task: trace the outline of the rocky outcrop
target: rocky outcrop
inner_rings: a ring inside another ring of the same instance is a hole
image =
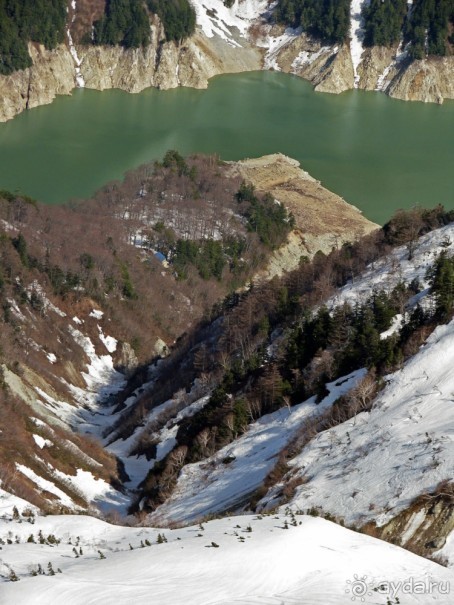
[[[160,26],[152,26],[152,43],[145,49],[133,49],[125,50],[119,47],[78,47],[78,53],[81,60],[81,71],[86,87],[101,90],[112,88],[118,88],[132,93],[136,93],[153,86],[162,89],[167,89],[183,86],[198,88],[207,88],[210,77],[223,73],[230,73],[260,69],[261,63],[261,52],[251,47],[233,47],[220,39],[209,39],[198,33],[181,46],[163,41],[163,32]]]
[[[431,102],[442,103],[444,99],[454,99],[454,56],[447,57],[432,57],[422,60],[412,62],[403,66],[392,81],[386,91],[390,96],[401,100]]]
[[[358,74],[357,87],[364,90],[380,90],[395,98],[405,100],[442,103],[444,99],[454,99],[454,56],[442,57],[432,57],[419,61],[410,61],[401,48],[374,47],[365,49],[357,69]],[[355,88],[355,75],[349,45],[333,46],[324,46],[302,33],[300,36],[292,37],[273,55],[274,62],[280,70],[297,75],[310,81],[318,92],[340,93]]]
[[[238,172],[245,181],[251,182],[258,191],[268,192],[294,216],[296,228],[291,232],[285,245],[274,252],[266,269],[258,277],[268,279],[294,269],[299,265],[302,257],[312,258],[318,250],[328,254],[334,247],[338,247],[347,241],[352,241],[374,230],[379,226],[366,219],[358,209],[324,187],[300,167],[298,162],[281,154],[275,154],[259,158],[233,163],[232,169]]]
[[[289,40],[288,44],[283,45],[276,57],[275,62],[279,69],[287,73],[292,73],[310,81],[314,86],[316,91],[338,94],[352,88],[354,84],[354,75],[353,66],[348,46],[324,46],[303,34]]]
[[[353,88],[354,82],[354,73],[352,60],[348,46],[342,45],[338,51],[331,58],[313,81],[316,92],[325,92],[337,94]]]
[[[438,559],[438,553],[444,546],[448,537],[454,530],[454,504],[452,486],[448,484],[445,492],[421,495],[415,502],[384,525],[380,526],[373,522],[366,525],[363,531],[381,539],[394,543],[425,557]]]
[[[385,88],[396,74],[398,70],[394,65],[396,48],[378,47],[372,47],[365,50],[362,56],[362,60],[358,67],[359,83],[359,88],[366,90],[375,90]]]
[[[6,121],[25,110],[52,102],[57,95],[65,95],[70,94],[75,85],[75,76],[74,63],[67,47],[61,45],[54,50],[48,51],[42,45],[29,44],[29,52],[34,64],[30,68],[16,72],[11,75],[0,77],[0,121]]]

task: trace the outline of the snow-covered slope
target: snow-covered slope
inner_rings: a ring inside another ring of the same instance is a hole
[[[426,279],[426,272],[433,264],[438,255],[444,250],[450,255],[454,253],[454,224],[448,224],[447,226],[437,229],[423,236],[413,245],[414,249],[411,260],[409,260],[408,246],[402,246],[394,249],[392,253],[369,266],[363,274],[339,290],[329,303],[331,306],[340,305],[347,302],[353,305],[357,302],[365,301],[371,296],[374,290],[382,290],[390,291],[401,281],[408,284],[415,279],[419,281],[423,290],[415,299],[415,303],[422,299],[428,292],[428,283]],[[431,304],[428,299],[426,304]]]
[[[355,599],[372,604],[385,604],[387,598],[399,598],[404,605],[436,603],[447,605],[453,601],[447,592],[454,579],[451,571],[394,546],[338,526],[322,519],[285,515],[272,515],[263,517],[234,517],[210,522],[201,527],[191,527],[164,532],[167,542],[157,544],[159,531],[155,529],[117,527],[86,517],[39,517],[33,525],[26,522],[0,520],[0,535],[4,542],[11,541],[3,546],[0,590],[2,602],[26,605],[104,605],[108,603],[156,605],[260,604],[275,605],[345,605]],[[51,567],[55,575],[35,575],[39,566],[47,574]],[[13,570],[20,580],[15,582],[7,581]],[[31,534],[37,543],[25,542]],[[408,591],[408,583],[419,588]]]
[[[230,45],[240,46],[235,37],[239,34],[245,38],[249,29],[253,22],[259,19],[261,15],[265,12],[269,4],[268,0],[235,0],[231,8],[227,8],[222,0],[191,0],[196,12],[197,23],[207,37],[210,38],[216,35],[227,41]]]
[[[418,353],[399,371],[387,377],[387,386],[376,400],[371,411],[361,413],[355,418],[317,436],[291,463],[301,476],[305,476],[308,480],[298,491],[291,507],[305,510],[314,506],[341,517],[349,523],[363,523],[374,518],[380,526],[410,504],[421,493],[433,491],[441,481],[451,479],[454,466],[454,378],[452,371],[454,364],[454,321],[446,326],[439,326]]]
[[[295,433],[309,418],[320,415],[333,404],[335,400],[353,388],[366,372],[362,369],[327,385],[329,395],[317,405],[314,397],[303,403],[289,409],[283,408],[274,413],[264,416],[250,426],[244,434],[231,444],[223,448],[214,455],[198,463],[187,465],[182,469],[172,496],[149,519],[149,523],[188,522],[198,521],[206,515],[237,509],[247,504],[248,499],[259,486],[276,463],[277,457]]]

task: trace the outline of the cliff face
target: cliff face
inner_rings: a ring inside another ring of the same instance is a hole
[[[386,92],[392,97],[404,100],[432,102],[442,103],[444,99],[454,99],[454,56],[448,57],[431,57],[427,59],[413,62],[399,71],[391,82]]]
[[[49,103],[59,94],[70,94],[77,84],[100,90],[116,88],[135,93],[151,86],[166,89],[182,86],[206,88],[211,77],[220,74],[271,68],[294,74],[309,80],[319,92],[339,93],[356,87],[367,90],[380,90],[398,99],[441,103],[446,98],[454,99],[454,57],[434,57],[419,61],[409,62],[400,50],[377,47],[363,50],[359,63],[354,67],[349,45],[324,46],[303,34],[293,33],[287,37],[275,27],[266,29],[255,35],[253,40],[232,27],[232,36],[207,35],[201,30],[180,46],[165,41],[162,25],[156,20],[151,27],[151,44],[145,49],[124,49],[120,47],[80,46],[76,48],[63,45],[51,52],[36,44],[30,45],[33,67],[7,76],[0,76],[0,121],[7,121],[26,109]],[[280,35],[281,42],[276,49],[273,45]]]
[[[209,39],[200,34],[194,36],[180,47],[172,43],[165,42],[161,26],[152,26],[152,43],[145,49],[133,49],[125,50],[119,47],[80,47],[78,51],[81,62],[81,71],[86,87],[101,90],[112,88],[118,88],[132,93],[136,93],[152,86],[162,89],[167,89],[183,86],[198,88],[207,88],[209,79],[215,75],[260,69],[261,65],[261,52],[251,47],[232,47],[222,40]]]
[[[0,121],[7,121],[26,109],[49,103],[59,94],[70,94],[75,85],[74,63],[68,49],[63,45],[52,51],[48,51],[43,46],[30,44],[29,49],[30,55],[33,61],[33,66],[25,70],[16,72],[9,76],[0,76]]]
[[[34,66],[7,76],[0,76],[0,122],[9,120],[26,109],[50,103],[59,94],[70,94],[76,86],[77,79],[81,78],[85,87],[100,90],[118,88],[135,94],[151,86],[167,89],[183,86],[206,89],[210,78],[218,74],[257,70],[262,66],[262,51],[245,42],[235,47],[220,38],[208,38],[199,32],[179,47],[172,42],[165,42],[162,26],[158,23],[152,26],[152,43],[145,49],[125,49],[118,47],[81,46],[76,49],[77,59],[80,63],[76,73],[76,62],[68,47],[62,44],[55,51],[48,51],[41,46],[31,44],[29,48]]]
[[[302,77],[310,81],[318,92],[325,92],[337,94],[356,87],[360,89],[382,91],[394,98],[410,101],[442,103],[444,99],[454,99],[454,56],[444,57],[430,57],[426,59],[411,62],[396,48],[376,47],[364,49],[358,68],[358,79],[356,85],[352,59],[348,45],[334,46],[323,46],[301,35],[285,44],[277,54],[276,63],[280,70]]]

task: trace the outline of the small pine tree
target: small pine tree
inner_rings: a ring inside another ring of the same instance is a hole
[[[11,569],[9,575],[9,580],[13,582],[19,581],[20,579],[17,575],[13,569]]]
[[[48,571],[48,575],[50,576],[54,576],[55,575],[55,571],[53,569],[52,564],[53,563],[49,562],[47,567]]]
[[[19,520],[20,516],[19,517],[19,512],[16,506],[14,506],[13,509],[13,520]]]
[[[28,543],[35,543],[34,535],[32,534],[31,533],[27,540]]]
[[[100,559],[106,559],[105,555],[99,550],[98,551],[98,552]]]

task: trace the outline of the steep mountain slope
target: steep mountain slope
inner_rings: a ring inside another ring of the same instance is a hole
[[[1,479],[3,487],[46,511],[95,508],[126,512],[131,502],[121,485],[129,478],[128,489],[136,488],[149,469],[148,459],[128,456],[141,432],[131,423],[132,437],[125,443],[111,443],[129,411],[144,419],[143,407],[150,391],[166,396],[147,423],[178,413],[183,419],[207,402],[207,385],[201,375],[188,396],[183,393],[198,373],[189,367],[194,354],[198,369],[202,353],[193,350],[196,343],[204,346],[204,327],[220,301],[264,270],[275,251],[284,256],[288,237],[303,233],[303,223],[299,218],[293,230],[285,205],[276,203],[263,186],[260,192],[245,184],[235,165],[221,163],[217,158],[197,156],[186,160],[171,150],[161,163],[145,166],[126,175],[124,182],[107,185],[92,200],[66,207],[47,207],[8,192],[0,192],[0,297],[2,313],[0,320],[1,406],[5,411],[0,422]],[[179,369],[180,377],[168,386],[165,372],[186,355],[189,362],[188,374]],[[173,447],[174,434],[163,426],[159,456],[163,459]],[[351,215],[358,226],[375,227],[345,203],[345,219]],[[328,208],[337,204],[337,197],[321,188]],[[169,362],[150,367],[151,361],[172,351]],[[108,454],[96,440],[104,437],[111,446]],[[297,174],[301,171],[292,162],[280,160]],[[330,232],[329,209],[323,229]],[[306,224],[303,234],[312,235]],[[300,236],[301,253],[306,250]]]
[[[404,593],[407,602],[427,603],[427,592],[435,602],[449,603],[446,588],[453,572],[396,547],[312,517],[323,515],[430,557],[444,558],[451,566],[453,555],[451,364],[453,347],[454,228],[451,214],[439,209],[398,214],[389,224],[358,241],[301,263],[293,272],[233,294],[213,311],[211,320],[197,326],[166,357],[131,374],[127,381],[114,370],[115,327],[101,311],[85,302],[66,328],[86,360],[74,360],[74,372],[83,371],[83,384],[70,383],[71,402],[29,385],[40,396],[27,402],[40,408],[30,426],[35,449],[25,449],[25,459],[13,459],[15,472],[45,491],[41,495],[70,510],[75,508],[68,482],[86,499],[85,510],[94,504],[119,521],[129,509],[132,528],[113,527],[87,517],[40,517],[28,491],[9,493],[12,484],[2,478],[0,536],[2,542],[1,594],[24,603],[57,601],[63,593],[66,602],[101,602],[112,598],[149,599],[151,585],[158,603],[180,602],[182,594],[198,603],[219,602],[350,603],[354,588],[371,603],[397,602]],[[108,461],[115,455],[119,469],[111,484],[77,459],[71,460],[72,474],[51,459],[57,423],[102,438]],[[42,321],[64,321],[71,303],[61,309],[49,299]],[[420,591],[398,593],[409,578],[423,583]],[[174,530],[151,528],[198,521],[202,525]],[[45,349],[50,366],[60,363],[62,352]],[[17,385],[19,373],[7,368],[6,379]],[[31,312],[16,302],[24,326]],[[254,196],[252,188],[242,184],[238,196]],[[220,515],[226,518],[206,523],[207,518]],[[26,256],[19,242],[15,252]],[[125,579],[117,579],[120,565]],[[5,253],[11,243],[4,237]],[[117,256],[126,252],[118,244]],[[61,323],[60,340],[66,331]]]
[[[418,292],[401,300],[403,312],[389,318],[376,346],[372,333],[365,345],[370,351],[374,346],[394,347],[402,337],[408,362],[400,358],[382,368],[378,383],[362,365],[357,371],[326,384],[334,360],[320,350],[303,374],[307,389],[311,381],[318,394],[301,404],[290,406],[290,391],[285,398],[277,376],[271,377],[270,365],[288,355],[285,332],[275,330],[262,361],[266,369],[252,371],[227,391],[227,399],[217,399],[219,391],[213,389],[214,376],[209,377],[210,365],[205,366],[205,379],[186,396],[178,395],[150,411],[138,429],[114,433],[114,450],[120,453],[136,478],[138,470],[153,467],[143,484],[133,483],[144,491],[139,508],[146,511],[151,501],[153,511],[147,520],[154,524],[199,520],[210,514],[236,510],[265,510],[279,506],[331,515],[357,527],[373,523],[375,533],[429,555],[442,547],[453,528],[451,485],[452,451],[452,415],[449,405],[452,388],[450,375],[453,326],[423,323],[413,328],[415,314],[424,308],[430,317],[440,302],[426,281],[441,254],[449,253],[454,237],[454,228],[450,224],[391,252],[387,257],[376,262],[328,301],[333,313],[345,309],[346,301],[357,306],[366,304],[383,289],[390,293],[419,281]],[[278,411],[266,414],[267,398],[272,390],[277,391]],[[137,400],[147,407],[155,387],[151,384]],[[438,507],[435,517],[429,510],[428,502]],[[355,363],[372,363],[360,355]],[[123,417],[123,429],[130,421],[127,412]],[[213,421],[211,409],[222,415]],[[424,526],[424,543],[417,536]],[[386,368],[401,368],[391,374]],[[266,394],[259,394],[262,383]],[[413,259],[408,260],[409,245]]]

